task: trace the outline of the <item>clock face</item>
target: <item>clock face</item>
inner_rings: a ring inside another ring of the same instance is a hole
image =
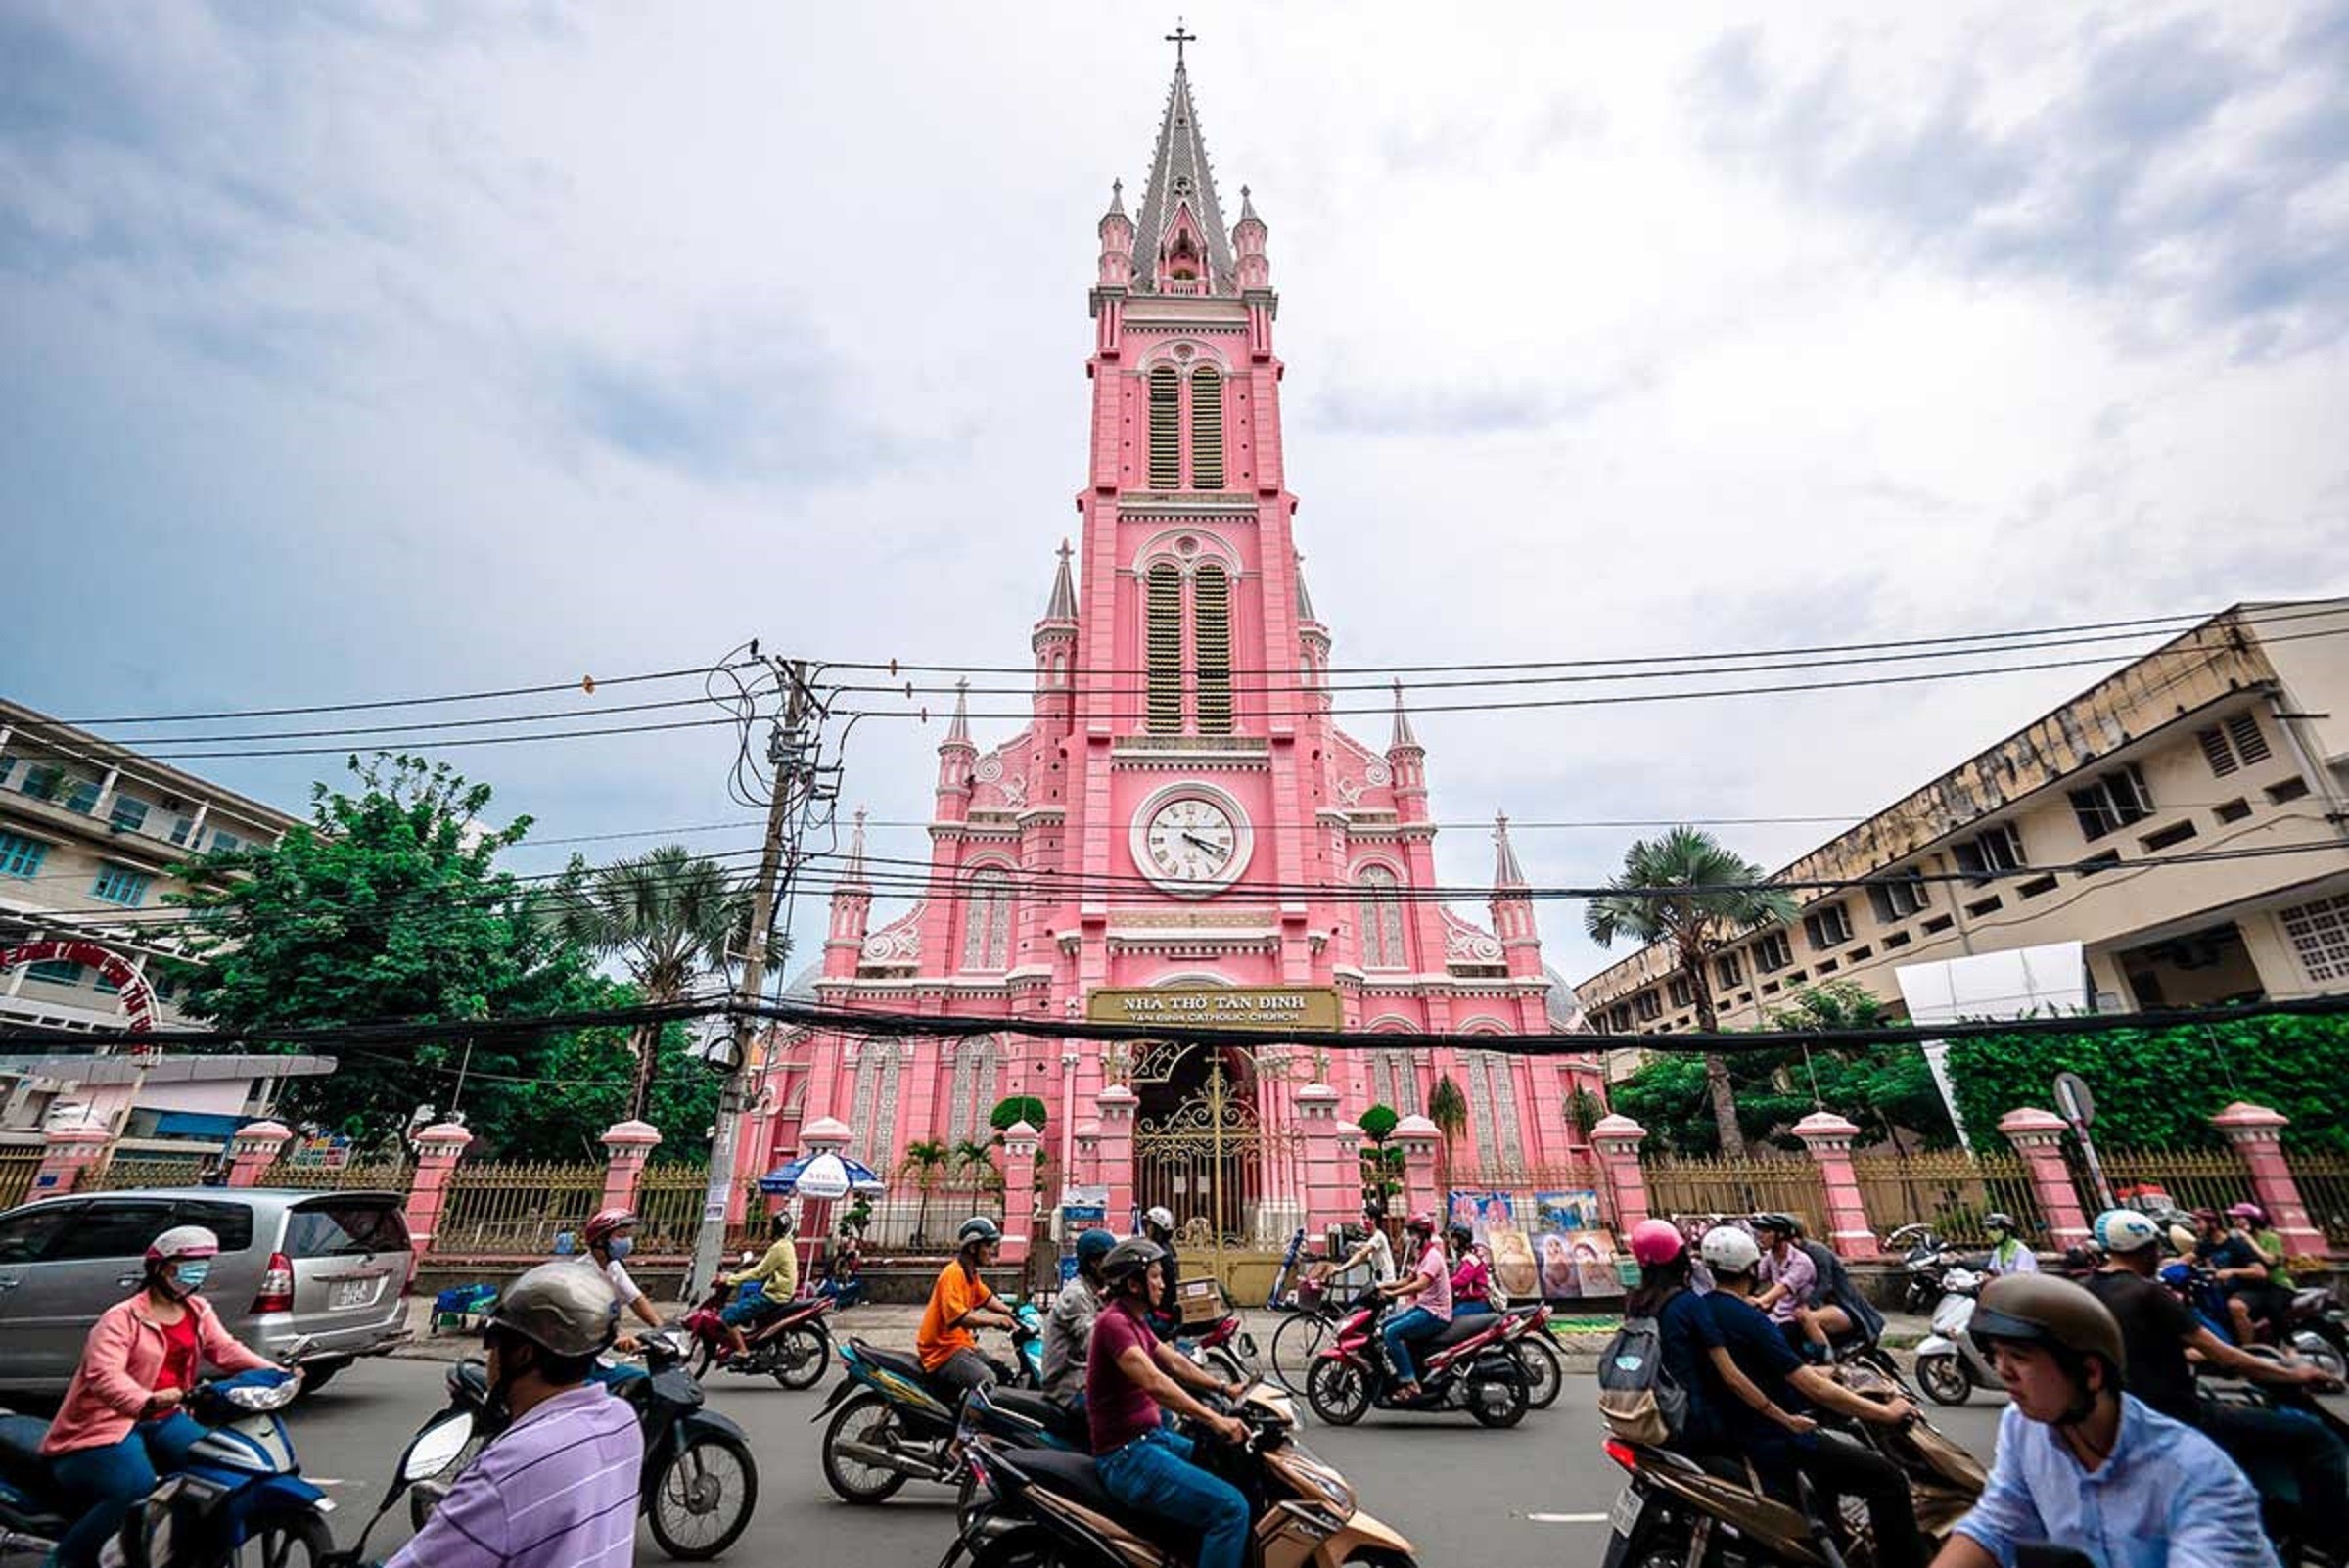
[[[1139,838],[1145,870],[1154,882],[1169,891],[1191,894],[1218,891],[1237,875],[1245,849],[1246,829],[1223,807],[1211,800],[1187,796],[1169,801],[1152,812]]]

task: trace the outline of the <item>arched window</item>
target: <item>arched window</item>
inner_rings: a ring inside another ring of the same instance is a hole
[[[1221,489],[1225,484],[1221,389],[1222,378],[1216,368],[1202,365],[1191,374],[1191,489]]]
[[[1522,1163],[1519,1121],[1510,1058],[1491,1050],[1463,1052],[1460,1062],[1466,1077],[1472,1133],[1484,1175],[1492,1176]]]
[[[1182,668],[1181,584],[1179,571],[1171,562],[1161,562],[1148,569],[1146,601],[1147,728],[1150,733],[1179,733],[1182,726]]]
[[[851,1115],[851,1154],[861,1163],[881,1170],[892,1155],[897,1107],[900,1046],[894,1040],[881,1040],[864,1043],[855,1070],[854,1087]]]
[[[999,1051],[993,1041],[977,1037],[966,1038],[957,1045],[949,1092],[950,1100],[946,1137],[950,1146],[990,1136],[988,1120],[997,1100]]]
[[[1149,484],[1153,489],[1172,490],[1180,486],[1179,448],[1180,388],[1178,372],[1172,364],[1161,364],[1153,368],[1149,376]]]
[[[1008,873],[1000,867],[987,867],[973,872],[966,883],[964,906],[964,938],[961,968],[967,971],[997,971],[1007,968],[1012,908],[1012,896]]]
[[[1383,865],[1366,866],[1358,877],[1358,923],[1360,935],[1361,963],[1365,969],[1396,969],[1407,967],[1403,915],[1396,873]]]
[[[1212,562],[1201,565],[1194,578],[1194,662],[1197,685],[1197,731],[1201,734],[1230,734],[1233,720],[1231,650],[1232,646],[1229,578],[1221,567]]]
[[[1416,1069],[1409,1049],[1378,1049],[1370,1052],[1373,1101],[1386,1105],[1402,1116],[1423,1114]]]

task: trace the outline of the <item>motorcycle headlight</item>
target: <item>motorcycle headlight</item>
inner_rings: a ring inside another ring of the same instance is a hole
[[[1290,1453],[1291,1464],[1296,1474],[1315,1489],[1342,1515],[1352,1513],[1354,1501],[1350,1487],[1337,1472],[1292,1446]]]

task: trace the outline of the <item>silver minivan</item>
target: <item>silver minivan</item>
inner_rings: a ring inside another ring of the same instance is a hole
[[[44,1199],[0,1214],[0,1391],[61,1393],[75,1371],[90,1327],[102,1313],[141,1285],[145,1249],[159,1233],[176,1224],[202,1224],[219,1235],[221,1251],[204,1290],[228,1331],[262,1355],[275,1357],[296,1339],[305,1339],[306,1389],[314,1390],[356,1358],[384,1354],[409,1337],[404,1292],[412,1271],[403,1194],[397,1192],[199,1187],[123,1190]]]

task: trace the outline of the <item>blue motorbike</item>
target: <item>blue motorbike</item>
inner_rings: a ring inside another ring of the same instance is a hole
[[[255,1562],[269,1568],[326,1564],[335,1545],[326,1518],[333,1506],[319,1488],[303,1479],[280,1411],[293,1402],[300,1386],[291,1374],[272,1367],[198,1383],[177,1411],[154,1424],[147,1437],[149,1454],[161,1481],[105,1549],[105,1561],[130,1568],[207,1568]],[[50,1547],[75,1518],[75,1511],[57,1494],[38,1449],[49,1424],[31,1416],[0,1414],[0,1548]]]
[[[886,1501],[910,1479],[956,1486],[966,1479],[956,1447],[959,1395],[935,1383],[913,1356],[879,1349],[858,1337],[840,1347],[845,1375],[813,1419],[830,1418],[822,1443],[821,1461],[827,1484],[846,1501],[870,1504]],[[1013,1309],[1016,1366],[994,1362],[998,1380],[986,1405],[988,1429],[1009,1441],[1081,1449],[1084,1441],[1081,1423],[1065,1408],[1036,1392],[1041,1386],[1041,1316],[1035,1305],[1023,1302]]]

